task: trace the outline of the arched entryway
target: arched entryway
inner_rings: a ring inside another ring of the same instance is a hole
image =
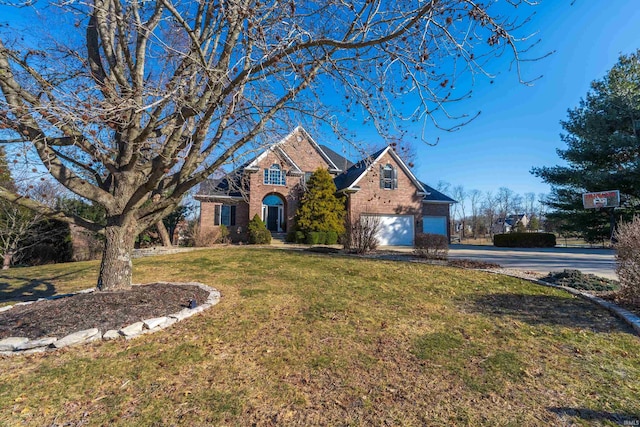
[[[284,232],[284,227],[285,219],[284,212],[285,204],[283,198],[276,194],[270,194],[265,197],[262,202],[262,218],[265,223],[268,230],[272,232]]]

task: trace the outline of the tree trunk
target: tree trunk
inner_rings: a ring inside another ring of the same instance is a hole
[[[158,220],[160,221],[156,222],[156,227],[161,238],[163,246],[166,247],[171,247],[172,245],[172,240],[162,220]]]
[[[9,251],[4,255],[3,259],[3,263],[2,270],[6,270],[10,269],[11,262],[13,257],[13,252]]]
[[[131,288],[132,280],[132,264],[131,257],[137,232],[136,233],[135,221],[131,221],[126,225],[120,225],[117,220],[108,219],[105,231],[105,245],[97,285],[97,290],[102,291],[126,290]]]

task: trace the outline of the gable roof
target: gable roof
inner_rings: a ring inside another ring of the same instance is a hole
[[[440,203],[452,204],[459,203],[455,200],[438,191],[424,183],[422,184],[427,193],[424,198],[423,202]]]
[[[343,191],[351,188],[360,177],[363,176],[369,166],[373,164],[373,159],[380,157],[381,153],[387,148],[384,148],[366,158],[361,160],[354,164],[343,173],[337,176],[334,181],[338,191]]]
[[[310,144],[318,153],[329,166],[329,172],[340,172],[342,171],[333,161],[330,155],[327,154],[315,141],[303,127],[299,125],[287,135],[279,141],[269,147],[249,163],[246,167],[247,170],[254,171],[258,170],[258,163],[265,158],[269,152],[273,152],[277,150],[285,159],[289,163],[293,166],[298,173],[302,173],[301,169],[297,166],[281,147],[286,142],[297,133],[302,134],[307,139]],[[341,157],[337,153],[333,152],[331,153]]]
[[[373,154],[367,158],[362,160],[334,179],[338,191],[358,191],[357,184],[364,176],[371,166],[377,163],[381,157],[388,153],[400,167],[415,185],[419,193],[425,194],[426,192],[422,184],[414,175],[402,160],[395,152],[390,145]]]

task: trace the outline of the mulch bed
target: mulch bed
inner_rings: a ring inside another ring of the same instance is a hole
[[[81,330],[96,328],[104,332],[112,329],[117,330],[136,322],[151,318],[166,316],[188,307],[190,299],[194,298],[198,304],[205,303],[209,293],[197,286],[164,284],[157,283],[146,285],[138,285],[127,291],[99,292],[80,294],[54,300],[41,301],[27,305],[16,306],[0,314],[0,339],[11,337],[25,337],[32,339],[43,337],[62,337]]]

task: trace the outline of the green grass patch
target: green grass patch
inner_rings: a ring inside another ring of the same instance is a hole
[[[217,306],[161,332],[130,341],[100,342],[48,354],[0,359],[0,425],[237,425],[513,425],[604,424],[640,413],[640,360],[640,339],[606,311],[562,291],[538,286],[518,279],[446,267],[251,248],[229,247],[134,260],[134,281],[200,281],[221,290],[223,298]],[[91,262],[10,270],[2,273],[0,296],[24,298],[37,292],[62,293],[92,287],[100,264]]]
[[[463,344],[463,340],[457,333],[437,332],[423,335],[418,337],[415,341],[414,346],[414,354],[419,358],[423,360],[436,360],[451,357]]]

